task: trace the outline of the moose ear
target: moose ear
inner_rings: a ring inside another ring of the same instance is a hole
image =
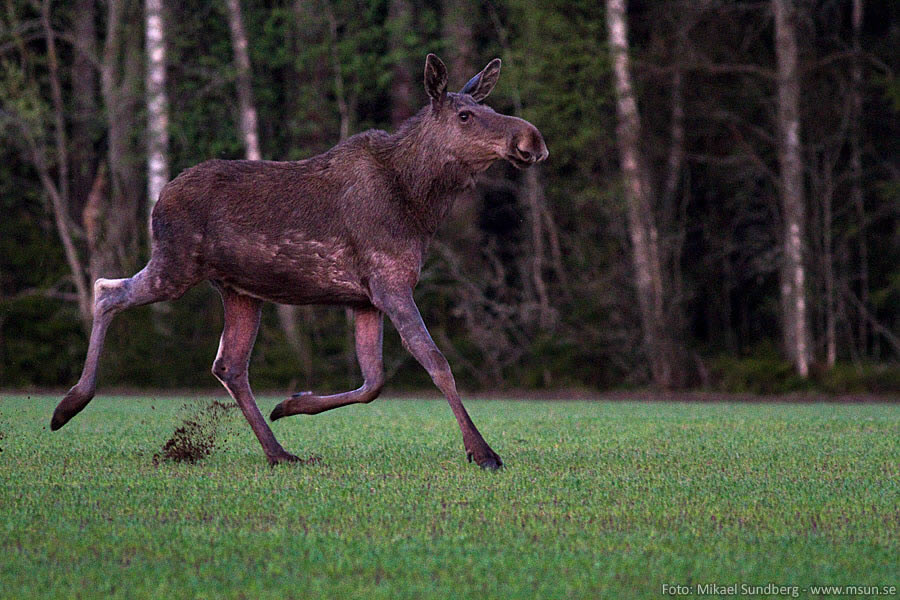
[[[434,54],[431,53],[427,55],[424,74],[425,89],[432,102],[433,106],[440,107],[443,103],[446,96],[447,84],[447,70],[443,62]]]
[[[483,102],[490,93],[498,81],[501,67],[501,59],[495,58],[479,73],[472,78],[462,89],[459,93],[471,95],[474,100],[479,103]]]

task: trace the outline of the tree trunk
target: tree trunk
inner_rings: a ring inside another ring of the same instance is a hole
[[[70,216],[74,219],[79,219],[90,192],[97,168],[97,155],[95,147],[99,111],[97,97],[97,71],[94,62],[97,57],[96,7],[95,0],[76,0],[74,22],[74,50],[71,81],[74,110],[71,128],[71,189]]]
[[[226,0],[237,76],[236,83],[239,104],[240,120],[240,128],[246,151],[247,160],[261,160],[256,109],[253,101],[250,63],[248,49],[248,42],[241,12],[239,0]]]
[[[529,217],[531,228],[531,278],[539,308],[539,324],[542,329],[549,329],[555,319],[555,314],[551,307],[550,298],[544,276],[544,258],[545,254],[544,243],[544,193],[535,169],[530,169],[525,173],[524,192],[529,209]]]
[[[675,57],[672,74],[670,144],[667,158],[664,182],[660,204],[660,221],[668,234],[663,251],[663,264],[670,270],[671,278],[670,296],[676,299],[683,297],[683,279],[681,273],[681,262],[686,232],[687,188],[679,201],[685,152],[685,119],[684,74],[681,58],[686,50],[687,25],[682,18],[675,23],[677,40],[675,44]],[[679,328],[683,326],[683,313],[679,312],[671,317],[677,320]]]
[[[831,368],[835,366],[837,355],[835,301],[835,283],[832,235],[833,221],[833,187],[831,183],[831,169],[827,169],[828,185],[826,192],[821,198],[822,208],[822,254],[824,289],[825,345],[827,367]]]
[[[80,317],[85,328],[89,329],[92,320],[91,301],[91,295],[88,284],[84,277],[84,269],[74,244],[71,224],[69,218],[69,213],[67,199],[61,196],[51,177],[44,158],[43,149],[39,149],[27,130],[22,130],[23,136],[27,138],[28,144],[31,150],[33,163],[38,171],[41,182],[51,201],[56,228],[63,246],[65,256],[72,276],[72,280],[75,287]]]
[[[860,301],[863,307],[869,306],[868,256],[866,236],[866,217],[862,183],[862,162],[860,145],[861,125],[863,114],[863,56],[860,41],[864,11],[863,0],[853,0],[852,15],[852,44],[854,55],[851,73],[852,84],[851,95],[853,110],[850,133],[851,200],[855,210],[858,222],[858,245]],[[864,356],[868,353],[870,327],[864,313],[858,310],[858,332],[860,353]]]
[[[144,194],[140,165],[141,151],[134,142],[133,132],[138,129],[137,109],[142,68],[141,38],[137,24],[142,22],[139,5],[122,0],[109,0],[106,37],[101,66],[101,90],[106,111],[108,138],[108,157],[110,180],[109,193],[103,195],[103,207],[97,207],[99,226],[94,229],[95,238],[87,241],[94,250],[90,258],[91,279],[120,276],[131,267],[139,238],[137,224],[138,207]]]
[[[450,73],[456,76],[469,77],[477,72],[475,45],[472,27],[478,12],[478,4],[472,0],[444,0],[443,5],[443,36],[448,45],[446,53]]]
[[[69,196],[68,149],[66,130],[64,120],[64,107],[62,95],[62,87],[59,75],[59,65],[56,51],[55,36],[50,20],[50,0],[44,0],[41,6],[41,21],[45,36],[48,68],[54,119],[54,133],[57,169],[57,188],[61,197],[68,201]]]
[[[168,98],[166,90],[166,53],[163,20],[163,0],[145,0],[146,40],[147,62],[145,88],[147,104],[148,132],[148,153],[147,157],[148,185],[148,221],[153,208],[159,197],[161,191],[169,179],[168,144],[169,140],[168,131]]]
[[[334,90],[338,107],[340,123],[339,132],[339,137],[341,141],[349,137],[352,126],[352,115],[346,94],[346,89],[337,48],[338,42],[338,26],[336,17],[331,7],[330,3],[326,3],[326,14],[329,31],[329,52],[331,60],[334,78]]]
[[[613,62],[618,121],[617,136],[627,207],[629,236],[631,241],[645,348],[654,381],[659,386],[667,388],[680,386],[683,374],[680,366],[673,336],[668,327],[664,299],[664,284],[660,262],[658,234],[652,210],[650,178],[640,151],[640,119],[631,80],[628,50],[626,0],[606,0],[608,33]]]
[[[89,288],[84,280],[84,271],[73,241],[70,221],[68,155],[64,115],[64,108],[54,30],[51,24],[50,9],[50,0],[44,0],[41,6],[41,24],[45,37],[53,113],[55,150],[57,167],[57,181],[53,183],[45,162],[43,150],[39,150],[36,142],[32,141],[31,145],[35,163],[44,187],[50,197],[58,232],[64,247],[65,255],[71,271],[78,300],[79,312],[83,325],[89,326],[91,319],[91,298]]]
[[[412,6],[410,0],[390,0],[388,17],[389,31],[389,45],[390,51],[394,58],[394,65],[392,71],[393,79],[390,87],[391,103],[391,120],[394,127],[399,125],[415,113],[415,107],[413,87],[413,77],[409,62],[408,51],[403,41],[413,24]]]
[[[806,217],[803,184],[803,170],[799,112],[800,80],[796,34],[796,10],[791,0],[773,0],[777,65],[778,109],[777,120],[780,175],[780,191],[784,229],[781,285],[784,341],[787,353],[798,374],[804,377],[808,376],[810,357],[810,337],[807,311],[806,272],[804,261],[804,238],[806,226]]]
[[[683,83],[683,69],[678,58],[673,66],[672,83],[670,141],[670,146],[666,166],[666,172],[661,204],[670,221],[674,221],[677,212],[675,199],[681,177],[682,166],[684,159],[685,121]]]

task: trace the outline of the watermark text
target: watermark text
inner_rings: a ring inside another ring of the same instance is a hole
[[[681,597],[716,596],[752,597],[756,596],[798,598],[802,596],[871,597],[893,597],[897,595],[898,589],[896,585],[813,585],[805,586],[782,584],[770,582],[760,584],[740,583],[724,583],[710,582],[706,583],[682,584],[663,583],[661,587],[662,594],[666,596]]]

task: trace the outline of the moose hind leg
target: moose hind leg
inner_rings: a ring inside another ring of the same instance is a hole
[[[189,280],[177,281],[167,276],[164,270],[157,268],[152,260],[145,268],[131,278],[121,279],[97,279],[94,286],[93,320],[88,349],[82,373],[78,382],[73,386],[55,409],[51,422],[51,429],[55,431],[61,428],[87,405],[95,394],[98,365],[101,356],[108,327],[116,314],[128,308],[176,298],[182,295],[195,282]]]
[[[258,408],[249,385],[248,369],[249,359],[258,331],[262,304],[260,300],[240,294],[230,289],[215,285],[222,296],[225,316],[225,323],[217,355],[212,368],[213,373],[237,403],[263,448],[270,464],[301,460],[289,453],[279,444]]]
[[[355,337],[357,358],[364,378],[364,384],[355,390],[337,394],[321,396],[306,392],[295,394],[275,407],[269,418],[274,421],[282,417],[300,414],[314,414],[356,403],[367,403],[377,398],[384,384],[382,357],[383,316],[380,311],[372,307],[355,310]]]

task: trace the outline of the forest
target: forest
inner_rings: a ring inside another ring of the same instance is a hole
[[[167,180],[209,158],[301,160],[369,128],[392,130],[427,103],[421,75],[429,51],[443,57],[455,91],[496,56],[503,60],[500,81],[486,103],[499,112],[523,117],[542,130],[550,159],[524,172],[499,161],[460,197],[433,242],[415,294],[424,319],[464,390],[704,389],[759,393],[823,390],[834,393],[900,393],[900,81],[900,4],[890,0],[642,1],[309,0],[4,0],[0,22],[0,388],[59,388],[76,382],[87,345],[94,279],[133,275],[149,258],[148,215]],[[213,388],[210,370],[223,322],[220,298],[203,284],[176,301],[122,313],[111,327],[100,384],[135,388]],[[267,305],[250,370],[259,390],[339,389],[359,384],[350,311],[335,307]],[[430,381],[389,327],[384,341],[387,381],[394,390],[425,388]]]

